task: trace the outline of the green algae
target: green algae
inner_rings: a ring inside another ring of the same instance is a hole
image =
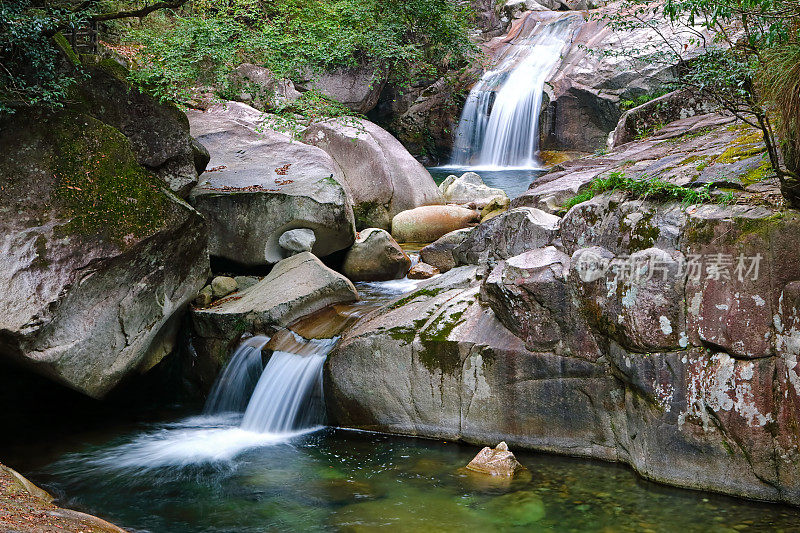
[[[159,180],[141,167],[136,160],[126,137],[116,129],[88,116],[62,114],[59,119],[49,121],[47,125],[54,148],[53,172],[57,181],[53,196],[64,206],[69,219],[65,229],[66,233],[102,234],[114,241],[123,242],[139,239],[155,232],[163,226],[169,210],[169,199]]]

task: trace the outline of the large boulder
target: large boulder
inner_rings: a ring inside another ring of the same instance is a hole
[[[480,214],[474,210],[452,205],[445,206],[425,206],[401,212],[392,219],[392,236],[400,242],[407,243],[431,243],[444,235],[453,231],[466,228],[480,221]]]
[[[237,100],[264,111],[271,111],[288,104],[300,98],[301,93],[296,90],[291,80],[286,78],[278,78],[268,69],[249,63],[245,63],[240,65],[230,73],[229,78],[230,89],[237,95]]]
[[[84,56],[86,76],[77,88],[83,111],[121,131],[127,138],[139,164],[161,178],[173,192],[185,198],[198,180],[198,174],[203,172],[208,161],[203,147],[198,145],[190,135],[190,130],[186,115],[173,104],[157,101],[145,93],[131,86],[126,68],[111,59],[100,60],[90,56]]]
[[[403,278],[411,266],[411,260],[398,244],[387,231],[376,228],[370,228],[359,232],[353,245],[347,252],[341,269],[345,276],[354,281],[383,281]]]
[[[291,253],[280,246],[279,239],[288,230],[303,228],[313,230],[316,238],[312,250],[315,255],[322,257],[348,247],[356,238],[351,203],[340,181],[341,175],[335,162],[322,150],[293,140],[283,134],[259,125],[260,113],[241,103],[229,102],[211,108],[205,112],[189,111],[193,134],[210,150],[212,169],[204,175],[203,182],[192,190],[190,202],[207,218],[211,234],[210,241],[211,255],[249,266],[255,266],[276,263]]]
[[[614,384],[601,364],[574,357],[564,357],[551,353],[533,353],[497,320],[492,310],[479,303],[480,282],[476,277],[477,267],[460,267],[422,283],[415,291],[371,313],[346,332],[325,363],[325,397],[332,423],[365,429],[487,444],[503,438],[513,445],[554,450],[563,449],[572,454],[616,458],[616,452],[606,445],[613,441],[613,430],[601,408]]]
[[[389,230],[393,217],[399,212],[424,205],[441,204],[442,198],[428,171],[410,155],[400,142],[387,132],[369,121],[352,118],[344,119],[333,119],[312,125],[304,133],[304,141],[319,147],[332,156],[343,172],[343,181],[352,199],[358,228],[376,227]]]
[[[447,177],[438,187],[441,194],[445,202],[449,203],[462,204],[474,202],[482,208],[491,201],[495,199],[507,198],[507,194],[501,189],[488,187],[477,173],[473,172],[466,172],[459,177],[454,175]]]
[[[599,348],[583,317],[575,306],[567,279],[570,269],[570,257],[553,247],[542,248],[528,251],[500,262],[485,279],[481,291],[482,300],[488,304],[503,325],[523,341],[528,349],[534,351],[551,351],[558,354],[577,354],[589,360],[597,359]]]
[[[309,252],[303,252],[278,262],[269,274],[257,283],[215,303],[212,307],[192,309],[191,318],[195,339],[194,344],[199,357],[197,362],[201,378],[212,379],[223,365],[243,332],[272,334],[279,328],[287,326],[304,316],[314,313],[332,304],[358,301],[358,294],[354,286],[347,278],[325,266],[316,256]]]
[[[201,215],[162,186],[162,182],[140,166],[127,138],[117,129],[86,114],[68,111],[46,115],[17,115],[0,125],[0,189],[0,251],[0,280],[5,289],[0,297],[0,356],[11,359],[89,396],[101,398],[125,377],[152,367],[174,348],[182,311],[205,283],[208,275],[207,230]]]
[[[303,90],[315,90],[360,114],[365,114],[376,106],[385,82],[376,71],[367,67],[343,68],[318,72],[308,72],[295,78],[297,86]]]
[[[498,259],[503,259],[519,255],[526,251],[547,246],[553,243],[559,235],[560,218],[535,208],[527,208],[523,207],[510,210],[492,218],[481,224],[468,234],[462,242],[456,246],[453,252],[454,259],[460,264],[494,263]]]
[[[467,237],[474,228],[463,228],[465,229],[456,230],[446,234],[420,250],[420,260],[436,268],[443,273],[448,271],[458,266],[458,262],[454,255],[455,250]]]

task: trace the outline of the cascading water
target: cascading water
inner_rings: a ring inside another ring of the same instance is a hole
[[[276,433],[284,433],[318,426],[324,422],[324,404],[322,398],[322,369],[327,355],[334,347],[339,338],[320,340],[305,340],[293,333],[298,341],[303,341],[308,350],[304,354],[292,353],[285,351],[274,351],[258,383],[242,419],[241,428],[248,431]]]
[[[269,341],[271,337],[261,336],[254,336],[244,341],[236,350],[232,356],[230,361],[213,386],[203,412],[209,415],[244,411],[264,369],[262,358],[262,350]]]
[[[246,340],[239,346],[213,387],[203,413],[209,415],[244,411],[244,416],[240,425],[241,429],[260,433],[282,433],[310,428],[323,423],[322,384],[322,365],[338,339],[307,340],[292,332],[285,332],[272,354],[265,368],[262,363],[262,350],[270,341],[270,337],[256,336]]]
[[[513,43],[502,57],[497,67],[485,73],[468,95],[457,129],[452,161],[452,166],[479,168],[541,168],[537,155],[539,144],[539,120],[545,81],[558,63],[575,23],[580,17],[566,16],[550,22],[541,22],[531,34]]]

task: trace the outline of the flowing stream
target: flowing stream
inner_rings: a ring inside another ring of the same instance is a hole
[[[573,30],[574,23],[581,18],[573,15],[558,18],[552,21],[539,23],[530,34],[514,41],[500,58],[496,68],[486,71],[468,95],[458,126],[451,164],[455,167],[469,167],[476,170],[510,168],[536,169],[542,167],[537,155],[539,148],[539,124],[545,81],[560,61],[562,52]]]
[[[516,456],[530,471],[511,480],[472,474],[463,468],[479,447],[323,427],[322,367],[340,332],[381,302],[414,289],[419,282],[407,279],[389,282],[357,284],[363,301],[350,306],[333,306],[273,335],[251,337],[240,345],[219,378],[201,416],[134,427],[107,422],[105,430],[80,433],[68,439],[41,440],[42,450],[26,451],[29,457],[38,458],[56,453],[57,460],[24,468],[33,479],[58,496],[60,504],[104,517],[132,531],[160,533],[298,531],[532,531],[663,531],[710,532],[792,530],[800,520],[799,510],[649,484],[625,467],[594,461],[547,456],[518,450]]]

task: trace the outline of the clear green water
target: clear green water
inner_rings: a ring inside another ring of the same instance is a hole
[[[165,449],[137,448],[142,439],[142,429],[100,439],[94,434],[94,444],[75,447],[50,465],[33,472],[33,478],[58,494],[67,494],[59,503],[102,516],[132,530],[159,532],[361,531],[443,531],[672,532],[799,531],[800,511],[791,508],[660,486],[641,480],[625,467],[593,461],[519,452],[518,458],[529,470],[529,474],[510,482],[469,473],[462,469],[480,448],[473,446],[326,428],[282,442],[228,454],[218,450],[218,459],[192,464],[174,460],[198,446],[197,436],[209,435],[206,428],[181,437],[185,423],[147,427],[146,436],[164,439]],[[216,450],[213,438],[209,437],[208,446]]]

